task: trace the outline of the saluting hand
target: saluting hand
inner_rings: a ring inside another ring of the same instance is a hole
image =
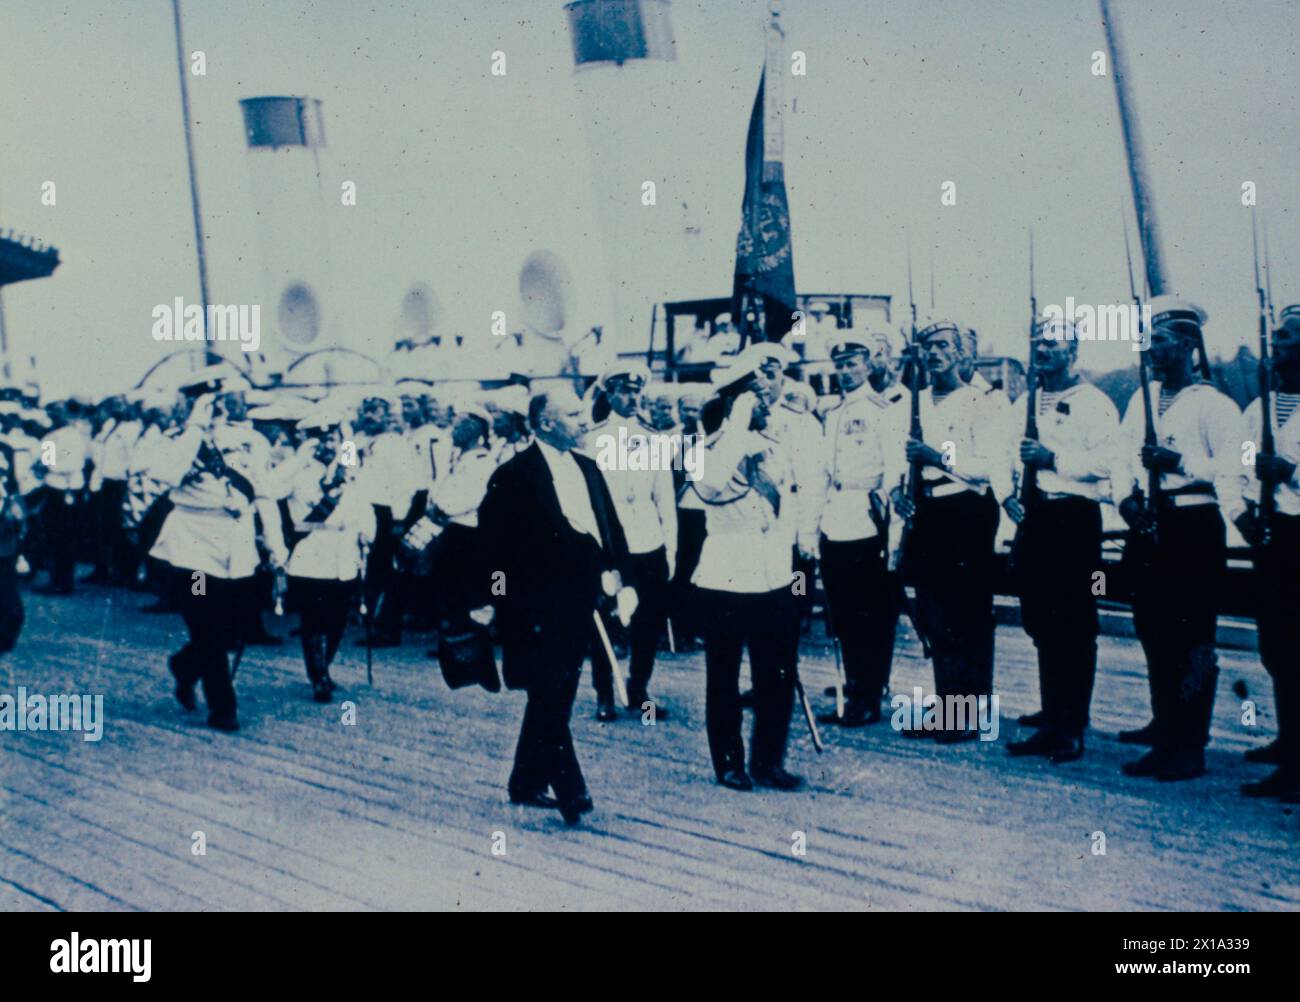
[[[1039,469],[1051,469],[1055,468],[1056,458],[1054,452],[1035,439],[1023,438],[1020,444],[1019,453],[1021,462],[1027,467],[1033,467]]]
[[[1142,464],[1148,470],[1162,473],[1180,471],[1182,463],[1182,456],[1179,452],[1160,446],[1147,445],[1142,448],[1141,455]]]

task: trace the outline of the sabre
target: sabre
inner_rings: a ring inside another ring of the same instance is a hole
[[[815,751],[820,754],[825,750],[817,728],[813,712],[797,670],[797,664],[794,670],[794,685],[802,707],[804,717],[809,729]]]
[[[372,627],[366,600],[367,571],[369,548],[363,539],[359,539],[361,595],[360,604],[360,612],[363,624],[366,653],[367,684],[373,688],[373,648]]]
[[[609,637],[602,619],[598,610],[593,610],[592,616],[603,648],[610,666],[617,697],[624,707],[630,708],[629,698],[626,683],[621,664],[615,654]]]

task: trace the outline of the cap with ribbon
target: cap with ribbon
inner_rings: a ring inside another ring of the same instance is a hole
[[[1201,328],[1207,320],[1207,314],[1202,308],[1183,298],[1173,295],[1161,295],[1152,298],[1149,302],[1152,328],[1160,328],[1191,337],[1199,336]]]

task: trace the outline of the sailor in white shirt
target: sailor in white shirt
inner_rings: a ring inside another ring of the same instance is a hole
[[[1226,520],[1245,515],[1243,449],[1248,434],[1237,404],[1194,371],[1193,356],[1199,350],[1204,364],[1201,328],[1206,314],[1197,306],[1167,295],[1151,300],[1152,322],[1149,356],[1154,378],[1150,388],[1158,446],[1144,446],[1144,411],[1140,386],[1127,404],[1112,485],[1119,510],[1131,528],[1124,555],[1131,574],[1134,624],[1147,658],[1154,720],[1139,731],[1121,733],[1122,742],[1154,745],[1151,752],[1123,767],[1126,774],[1175,781],[1202,775],[1218,673],[1215,649],[1217,611],[1226,568]],[[1149,470],[1158,474],[1159,496],[1154,505],[1142,494]]]
[[[1102,504],[1110,500],[1110,476],[1118,441],[1119,415],[1109,396],[1074,373],[1079,343],[1072,321],[1039,321],[1031,347],[1035,354],[1037,438],[1024,437],[1028,393],[1017,400],[1012,417],[1020,463],[1020,492],[1003,502],[1018,529],[1013,546],[1013,561],[1023,626],[1037,649],[1042,712],[1030,720],[1041,729],[1031,737],[1008,745],[1011,755],[1043,755],[1056,765],[1081,758],[1096,668],[1099,625],[1095,576],[1101,565]]]
[[[668,613],[669,584],[675,569],[677,538],[677,515],[671,457],[671,438],[646,426],[638,416],[638,406],[650,373],[641,366],[628,366],[624,363],[605,372],[594,387],[593,425],[586,438],[585,452],[595,460],[605,479],[627,542],[626,584],[635,589],[640,603],[629,627],[630,663],[628,688],[629,712],[639,717],[646,701],[654,702],[657,719],[668,717],[666,708],[647,694],[657,648]],[[604,659],[593,659],[593,683],[598,698],[597,720],[606,721],[615,719],[612,679]]]
[[[222,731],[237,731],[236,700],[227,652],[242,649],[242,635],[247,625],[248,593],[260,562],[256,528],[259,517],[264,531],[263,540],[273,567],[283,567],[287,556],[277,508],[256,483],[239,430],[213,422],[214,397],[208,393],[196,399],[183,433],[158,444],[151,474],[170,489],[171,508],[149,556],[170,565],[176,597],[191,640],[170,659],[178,700],[187,711],[195,708],[194,685],[202,680],[211,726]]]
[[[1009,410],[989,405],[987,394],[961,380],[961,329],[952,321],[938,321],[917,333],[921,360],[930,384],[920,395],[920,421],[925,441],[913,439],[886,458],[887,483],[903,485],[913,459],[922,465],[921,502],[913,518],[911,501],[898,486],[892,492],[898,511],[913,520],[903,564],[904,577],[915,585],[917,625],[931,644],[936,693],[942,705],[951,705],[945,697],[968,699],[992,695],[994,624],[993,612],[994,544],[1000,513],[998,500],[1011,494]],[[949,743],[977,738],[975,722],[969,714],[963,727],[947,719],[939,730],[907,732]],[[910,399],[895,405],[901,409],[909,406]]]
[[[750,790],[754,783],[788,791],[801,785],[801,779],[785,770],[783,763],[792,704],[798,642],[796,591],[808,584],[794,578],[795,546],[804,558],[816,557],[816,508],[810,491],[800,492],[791,444],[776,438],[769,426],[770,411],[778,402],[789,353],[777,344],[759,342],[742,352],[732,367],[715,371],[716,394],[705,407],[704,424],[715,430],[702,455],[695,489],[706,505],[706,536],[694,577],[706,640],[706,724],[715,774],[720,784],[736,790]],[[754,719],[749,774],[745,772],[738,682],[742,653],[748,646],[754,693]]]
[[[342,638],[366,550],[374,542],[376,526],[374,511],[356,479],[357,466],[342,463],[341,447],[344,437],[340,413],[325,404],[318,413],[301,421],[298,427],[309,435],[310,454],[297,471],[289,495],[279,503],[287,542],[292,546],[286,569],[291,594],[302,617],[301,639],[304,662],[315,702],[330,703],[335,685],[328,672]]]
[[[874,340],[864,333],[843,330],[829,340],[828,348],[843,397],[825,412],[824,440],[817,451],[820,477],[814,493],[819,512],[821,570],[833,629],[844,654],[845,702],[843,717],[834,712],[819,715],[820,721],[854,728],[880,720],[880,701],[887,688],[900,609],[894,581],[886,563],[887,518],[886,455],[898,449],[907,429],[899,423],[905,413],[895,406],[900,395],[897,387],[887,387],[887,394],[876,393],[869,379]]]
[[[1283,308],[1271,336],[1273,387],[1269,401],[1274,432],[1274,453],[1256,455],[1251,491],[1255,506],[1250,516],[1238,524],[1254,549],[1259,657],[1273,680],[1279,735],[1273,744],[1247,752],[1247,760],[1275,764],[1276,771],[1258,782],[1243,784],[1242,792],[1251,796],[1278,796],[1288,803],[1300,802],[1300,471],[1300,304]],[[1258,398],[1245,411],[1249,442],[1262,449],[1262,409]],[[1258,503],[1263,489],[1271,489],[1274,509],[1266,522]]]

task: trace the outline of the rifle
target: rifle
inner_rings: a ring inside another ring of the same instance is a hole
[[[1255,213],[1252,206],[1252,240],[1254,264],[1254,274],[1259,310],[1258,323],[1260,354],[1258,373],[1261,411],[1261,428],[1259,450],[1260,455],[1273,455],[1276,449],[1272,423],[1270,394],[1272,381],[1269,337],[1271,328],[1272,310],[1271,298],[1261,280],[1260,265]],[[1273,483],[1259,480],[1260,494],[1257,512],[1263,531],[1263,543],[1267,542],[1270,523],[1276,508],[1276,500]]]
[[[1149,382],[1149,368],[1147,360],[1148,345],[1144,345],[1139,354],[1139,374],[1144,416],[1144,446],[1157,447],[1158,443]],[[1141,301],[1135,286],[1131,249],[1126,219],[1122,210],[1122,218],[1128,278],[1131,297],[1137,310],[1139,340],[1143,338],[1146,332],[1142,317]],[[1151,469],[1148,473],[1148,488],[1145,500],[1146,509],[1154,516],[1158,513],[1161,492],[1161,474]],[[1155,529],[1150,534],[1154,543]]]
[[[909,243],[908,252],[908,279],[911,331],[909,342],[903,353],[904,364],[907,368],[910,394],[910,423],[909,436],[919,441],[924,440],[920,417],[920,352],[917,340],[917,312],[912,283],[912,265]],[[914,516],[903,520],[896,542],[888,547],[887,570],[894,575],[897,586],[896,597],[900,607],[911,622],[922,648],[923,657],[930,657],[931,647],[907,594],[901,571],[902,556],[913,528]],[[918,509],[923,493],[923,464],[919,461],[913,461],[901,487],[913,506],[914,512]],[[949,474],[955,479],[962,479],[953,474]]]
[[[1034,276],[1033,232],[1031,227],[1029,235],[1029,290],[1031,313],[1029,328],[1029,352],[1027,372],[1026,420],[1024,438],[1036,441],[1039,439],[1037,416],[1039,389],[1035,345],[1036,324],[1038,316]],[[1020,488],[1020,502],[1026,512],[1037,499],[1037,467],[1026,465],[1023,472]]]

